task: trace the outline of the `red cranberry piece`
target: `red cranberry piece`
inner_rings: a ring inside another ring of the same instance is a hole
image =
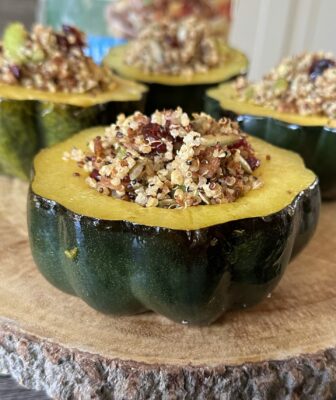
[[[59,47],[64,50],[68,50],[70,46],[70,45],[66,37],[65,36],[60,34],[56,34],[56,40]]]
[[[235,143],[231,145],[228,146],[229,149],[237,149],[241,147],[247,147],[248,145],[248,144],[245,138],[243,138],[241,139]]]
[[[317,60],[313,62],[310,68],[309,73],[311,79],[314,80],[319,76],[322,75],[325,70],[335,66],[335,62],[333,60],[327,59],[320,59],[322,60]]]
[[[167,43],[173,48],[177,48],[179,47],[179,43],[176,36],[172,36],[168,35],[165,38]]]
[[[171,137],[168,129],[167,129],[156,123],[147,123],[149,124],[143,126],[142,128],[142,132],[141,132],[145,138],[146,139],[153,141],[157,139],[167,138]]]
[[[149,123],[143,127],[141,132],[146,140],[151,144],[152,150],[152,154],[159,154],[164,153],[168,150],[166,144],[162,142],[163,137],[167,140],[172,141],[173,139],[169,131],[169,124],[166,123],[166,126],[164,127],[156,123]]]
[[[165,143],[160,143],[162,142],[158,143],[153,149],[153,145],[152,147],[153,151],[157,153],[157,154],[161,154],[166,152],[167,151],[167,147]]]
[[[76,41],[74,44],[74,45],[82,47],[83,46],[85,46],[82,35],[80,31],[74,27],[69,25],[62,25],[62,29],[65,34],[68,35],[72,35],[75,37]]]
[[[128,185],[130,184],[130,178],[128,175],[124,177],[121,182],[122,182],[122,184],[127,186]]]
[[[100,180],[100,175],[98,170],[96,169],[95,169],[90,173],[90,177],[95,180],[98,181]]]
[[[257,169],[260,165],[260,160],[259,160],[256,158],[252,156],[251,156],[246,159],[246,160],[249,165],[253,171],[254,170]]]

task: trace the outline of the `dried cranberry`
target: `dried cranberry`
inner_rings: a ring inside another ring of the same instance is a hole
[[[310,68],[309,73],[311,79],[314,80],[319,76],[322,75],[325,70],[335,66],[335,62],[333,60],[327,59],[323,59],[319,60],[315,60],[312,64]]]
[[[249,165],[253,171],[254,170],[257,169],[260,165],[260,160],[259,160],[256,158],[252,156],[251,156],[246,159],[246,160]]]
[[[11,65],[9,68],[14,77],[19,80],[21,76],[21,70],[19,66],[15,65]]]
[[[228,146],[229,149],[237,149],[243,147],[248,147],[248,144],[245,138],[243,138],[241,139],[235,143],[231,145]]]
[[[173,142],[174,144],[174,148],[175,152],[180,150],[181,147],[183,143],[183,138],[178,136],[179,137],[174,138]]]
[[[64,50],[68,50],[70,46],[70,45],[66,37],[65,36],[60,34],[56,34],[56,40],[59,47]]]
[[[159,154],[165,153],[167,151],[167,147],[165,143],[159,143],[154,147],[152,146],[153,151]]]
[[[142,133],[145,139],[149,139],[149,140],[153,141],[157,139],[167,138],[167,139],[171,137],[169,130],[156,123],[152,123],[150,122],[142,127]]]
[[[85,45],[82,35],[80,31],[74,27],[69,25],[62,25],[62,29],[65,34],[68,35],[72,35],[74,36],[76,41],[74,44],[74,45],[81,46],[81,47]]]
[[[122,184],[126,185],[130,183],[130,178],[127,174],[122,180],[122,182],[121,180]]]
[[[173,138],[170,134],[169,128],[169,124],[166,123],[165,128],[156,123],[148,123],[142,127],[141,132],[145,139],[151,146],[152,150],[152,154],[159,154],[164,153],[168,150],[166,144],[162,142],[163,138],[172,142]]]
[[[179,43],[176,36],[166,35],[165,39],[168,44],[173,48],[177,48],[179,47]]]
[[[99,181],[100,179],[100,175],[98,170],[96,169],[94,169],[90,174],[90,178],[95,179],[93,180]]]

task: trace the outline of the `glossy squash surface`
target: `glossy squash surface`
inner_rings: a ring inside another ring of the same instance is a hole
[[[97,95],[81,94],[53,93],[4,84],[0,84],[0,152],[1,156],[0,171],[26,180],[29,175],[32,159],[39,148],[51,145],[60,141],[83,129],[99,124],[112,122],[118,113],[123,112],[129,113],[137,109],[144,109],[145,96],[146,88],[142,85],[115,77],[115,87],[110,92]]]

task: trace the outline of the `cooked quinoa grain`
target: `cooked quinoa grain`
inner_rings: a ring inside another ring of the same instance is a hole
[[[20,38],[14,37],[12,41],[20,42],[16,44],[17,48],[13,50],[10,42],[7,50],[5,41],[0,47],[0,82],[12,85],[20,85],[27,88],[32,88],[51,92],[80,93],[89,93],[93,94],[112,89],[115,85],[112,74],[108,68],[96,65],[93,60],[85,55],[84,50],[86,46],[84,33],[71,26],[63,25],[62,31],[57,32],[48,27],[38,24],[34,26],[31,33],[27,32],[21,24],[16,23],[13,30],[13,35],[17,36],[20,32]]]
[[[157,111],[149,117],[137,112],[130,116],[119,115],[115,124],[106,129],[104,136],[98,136],[91,140],[85,152],[75,148],[63,155],[64,160],[74,160],[87,174],[86,182],[89,186],[101,193],[116,198],[134,202],[145,207],[180,208],[205,204],[216,204],[233,202],[250,191],[262,187],[262,181],[252,174],[260,166],[260,161],[256,156],[246,134],[241,132],[237,123],[225,118],[218,121],[203,113],[189,116],[179,108],[175,110]]]
[[[150,24],[140,33],[138,38],[131,42],[130,47],[125,57],[126,64],[139,68],[148,73],[160,73],[172,75],[191,75],[195,73],[204,73],[217,66],[224,61],[220,55],[217,39],[210,34],[209,29],[206,23],[200,20],[191,17],[178,21],[165,20]]]
[[[314,53],[306,53],[293,57],[284,59],[277,67],[273,69],[258,83],[250,83],[244,78],[240,78],[234,83],[241,100],[253,102],[255,104],[264,106],[281,112],[296,113],[303,115],[317,115],[326,116],[332,119],[336,119],[336,58],[331,53],[319,52]]]

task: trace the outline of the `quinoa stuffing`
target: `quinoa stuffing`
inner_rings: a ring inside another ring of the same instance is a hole
[[[12,85],[20,85],[27,88],[52,92],[79,93],[89,93],[93,94],[112,89],[115,85],[112,74],[108,68],[96,65],[93,60],[85,55],[86,42],[84,33],[71,26],[63,25],[61,32],[56,32],[52,28],[36,24],[32,29],[31,33],[27,32],[23,25],[19,23],[13,23],[6,28],[3,39],[0,45],[0,83]]]
[[[225,55],[220,55],[218,44],[218,39],[212,36],[206,23],[191,17],[178,21],[164,20],[150,24],[140,32],[138,38],[131,42],[130,47],[125,56],[125,64],[142,69],[145,73],[161,73],[171,75],[192,75],[196,73],[205,73],[210,69],[218,66],[221,62],[225,61]]]
[[[273,69],[258,83],[250,83],[244,78],[239,78],[234,84],[239,96],[242,101],[249,101],[255,104],[267,107],[281,112],[296,113],[303,115],[319,115],[328,117],[332,119],[336,119],[336,58],[331,53],[319,52],[314,53],[305,53],[289,58],[284,59],[278,66]]]
[[[225,118],[217,121],[205,113],[195,114],[190,117],[179,108],[175,110],[156,111],[149,117],[138,111],[126,118],[123,114],[119,115],[116,122],[106,129],[104,136],[97,136],[90,141],[86,151],[75,148],[64,154],[63,159],[76,161],[78,166],[86,172],[86,182],[92,188],[105,195],[119,199],[134,202],[145,207],[180,208],[199,205],[218,204],[233,202],[250,191],[261,187],[263,182],[252,173],[259,167],[260,162],[248,141],[248,137],[239,128],[237,123]]]
[[[199,19],[205,20],[213,33],[224,38],[227,38],[230,9],[229,1],[223,0],[149,0],[145,1],[141,0],[120,0],[118,1],[113,1],[106,7],[105,14],[106,19],[110,33],[114,36],[129,39],[136,38],[141,30],[152,21],[159,21],[165,18],[174,21],[184,19],[187,17],[193,16]]]

